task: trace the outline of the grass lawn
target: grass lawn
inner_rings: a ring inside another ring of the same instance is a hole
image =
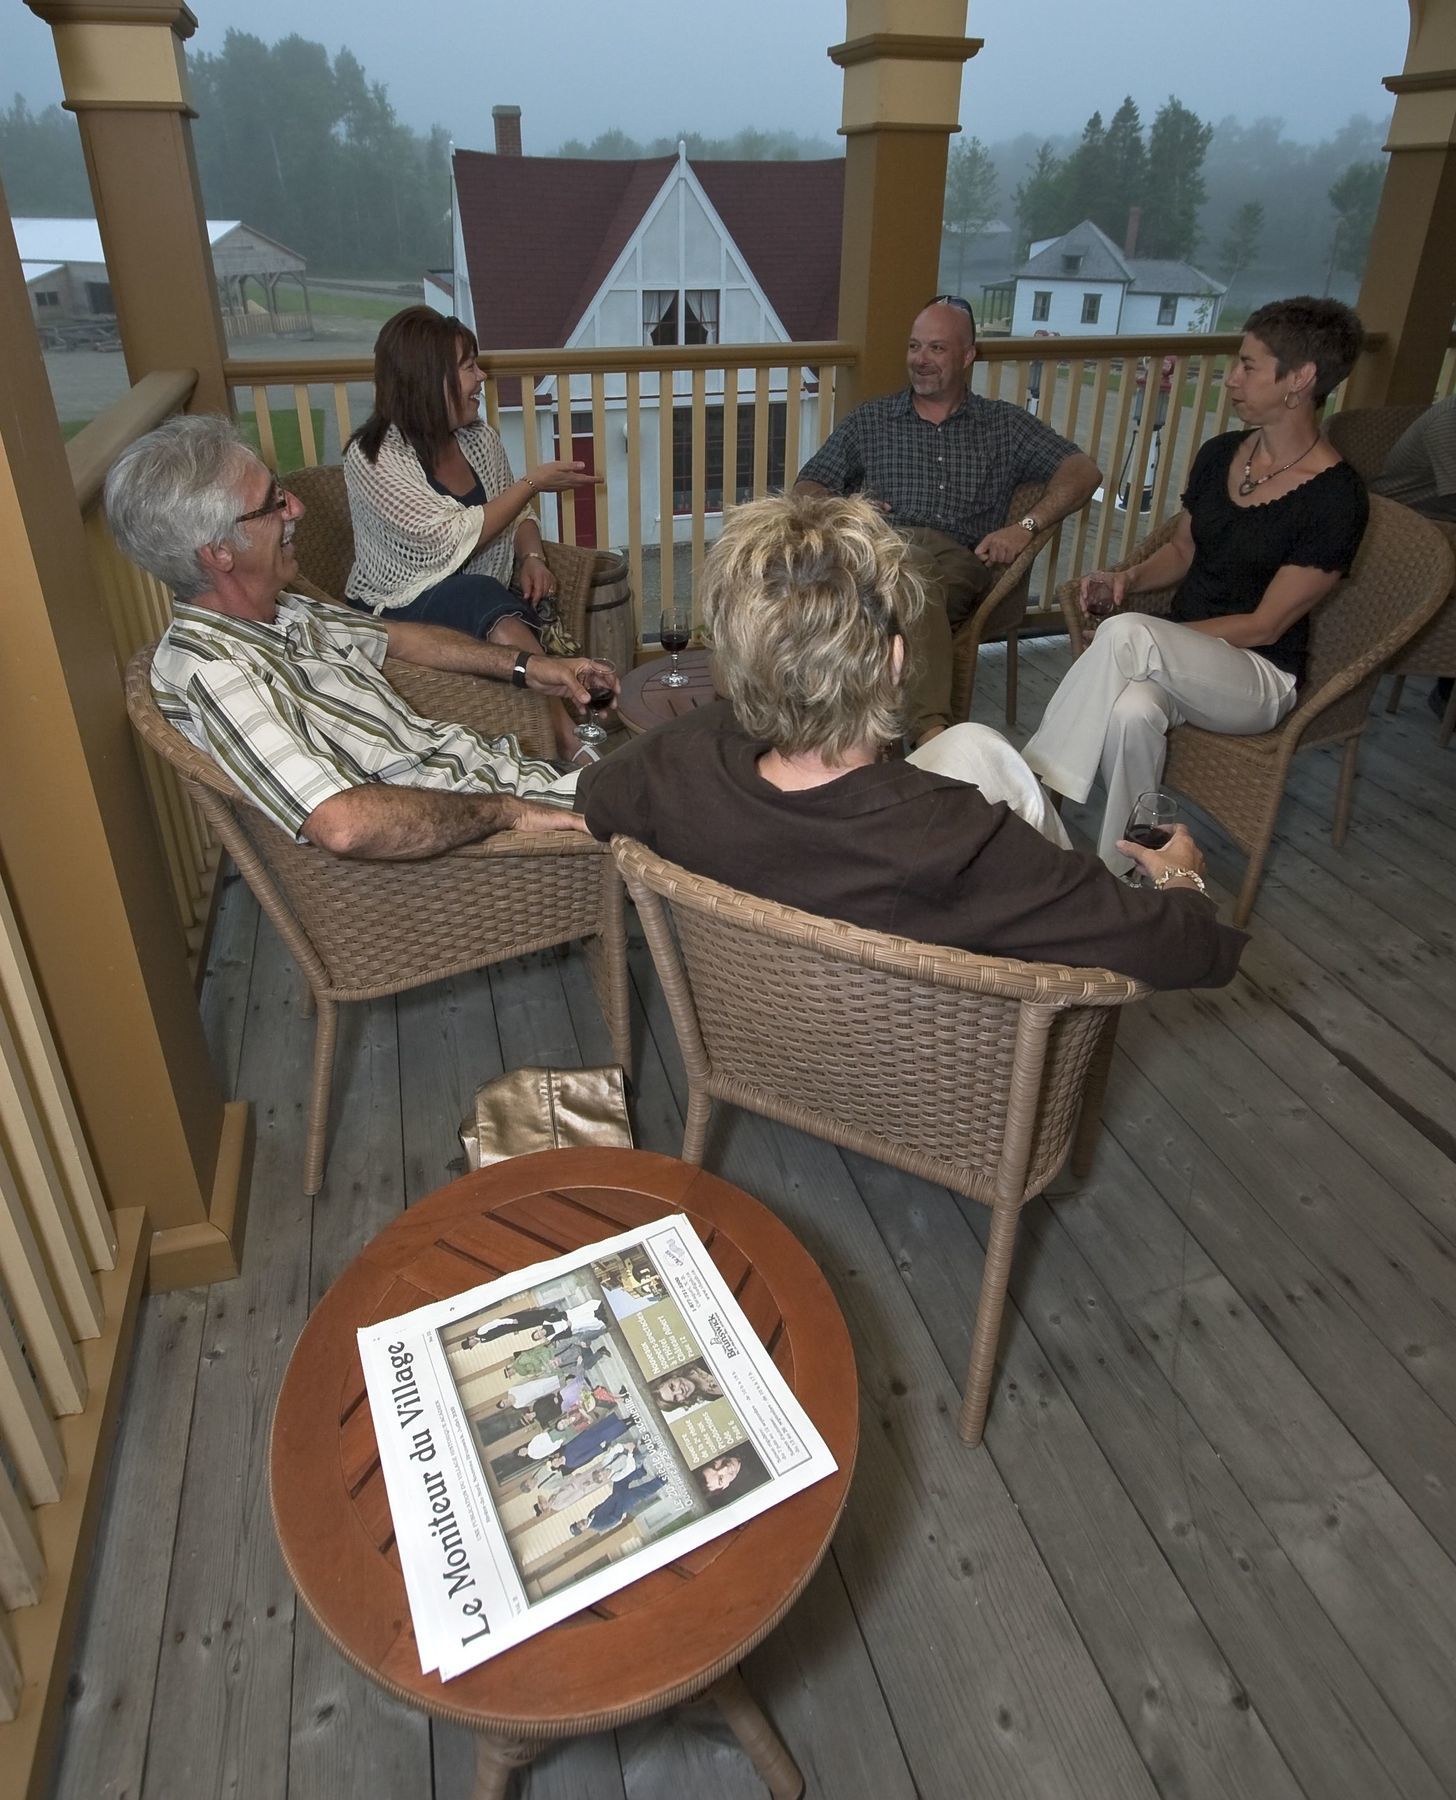
[[[369,321],[381,322],[409,305],[421,303],[418,296],[413,300],[402,297],[396,299],[362,294],[337,293],[311,290],[309,297],[310,310],[315,317],[346,317]],[[285,311],[303,313],[303,295],[298,294],[296,300],[284,300],[285,290],[280,290],[280,308]]]
[[[285,410],[281,407],[269,413],[279,472],[286,472],[302,465],[304,460],[297,414],[291,409]],[[256,414],[239,412],[235,418],[239,432],[252,447],[261,450]],[[324,440],[324,410],[320,407],[311,408],[316,455],[322,456]]]

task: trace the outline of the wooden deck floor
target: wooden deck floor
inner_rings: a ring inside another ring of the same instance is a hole
[[[720,1113],[708,1164],[776,1207],[826,1268],[854,1333],[863,1396],[862,1451],[846,1519],[816,1583],[744,1672],[822,1800],[1079,1797],[1083,1800],[1433,1800],[1456,1792],[1456,1033],[1454,749],[1441,755],[1420,693],[1409,690],[1400,718],[1378,718],[1366,740],[1351,843],[1337,854],[1326,837],[1334,761],[1316,754],[1299,767],[1239,978],[1223,993],[1163,997],[1127,1015],[1094,1176],[1029,1209],[985,1448],[965,1450],[953,1433],[985,1223],[971,1203],[761,1120]],[[327,1187],[312,1207],[297,1192],[309,1034],[292,968],[236,881],[223,910],[204,1004],[228,1091],[255,1101],[258,1143],[244,1276],[234,1284],[147,1301],[53,1791],[63,1798],[457,1800],[469,1792],[469,1741],[381,1699],[319,1640],[283,1575],[268,1515],[264,1453],[276,1384],[309,1307],[369,1234],[460,1170],[454,1128],[476,1083],[508,1066],[607,1061],[609,1048],[578,953],[541,956],[344,1016]],[[763,1792],[714,1715],[694,1709],[545,1755],[521,1784],[532,1800],[734,1800]],[[635,1124],[644,1147],[677,1150],[684,1088],[671,1030],[639,944]],[[1025,652],[1022,715],[1037,718],[1066,653],[1057,643]],[[1000,662],[984,656],[977,716],[998,717]],[[1225,894],[1240,866],[1211,835],[1212,867]]]

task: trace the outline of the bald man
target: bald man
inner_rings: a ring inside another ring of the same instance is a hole
[[[918,672],[911,705],[911,736],[919,745],[950,725],[952,635],[1036,532],[1084,506],[1102,478],[1093,459],[1019,407],[975,396],[968,387],[976,352],[975,321],[967,301],[942,295],[922,309],[911,329],[907,354],[908,388],[856,407],[799,472],[795,493],[864,493],[916,544],[931,595],[912,647]],[[1026,481],[1046,484],[1033,510],[1011,526],[1004,523],[1014,490]]]

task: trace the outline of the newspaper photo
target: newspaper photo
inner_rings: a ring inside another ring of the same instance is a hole
[[[744,1522],[830,1474],[837,1465],[745,1318],[686,1216],[675,1215],[359,1331],[359,1347],[422,1668],[449,1679]]]

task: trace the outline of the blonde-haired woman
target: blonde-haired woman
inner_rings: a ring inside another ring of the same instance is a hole
[[[1130,890],[1092,856],[1073,852],[1033,775],[1009,744],[986,726],[957,724],[902,760],[892,753],[906,726],[907,631],[924,606],[924,593],[905,541],[870,503],[858,498],[775,496],[733,510],[705,565],[701,598],[724,702],[697,710],[643,736],[581,777],[576,802],[598,839],[622,832],[697,873],[805,910],[914,939],[1001,955],[1113,968],[1162,986],[1217,985],[1231,978],[1244,937],[1218,925],[1201,889],[1201,856],[1184,830],[1162,852],[1139,852],[1163,892]]]

